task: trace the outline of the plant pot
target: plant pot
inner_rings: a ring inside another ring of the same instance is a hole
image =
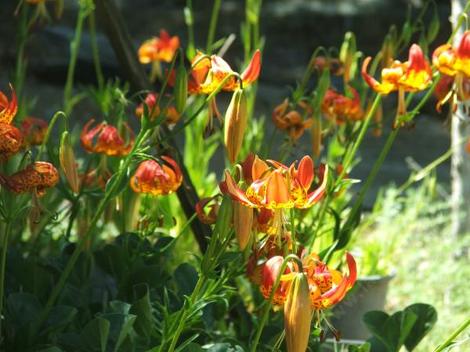
[[[367,328],[362,320],[363,315],[368,311],[377,310],[383,310],[385,305],[389,282],[395,275],[383,276],[377,276],[360,277],[356,282],[355,288],[349,292],[345,299],[334,307],[333,312],[333,316],[331,320],[334,327],[341,332],[341,339],[356,340],[365,340],[371,336]]]

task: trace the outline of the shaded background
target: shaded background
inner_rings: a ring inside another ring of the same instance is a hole
[[[272,129],[270,114],[273,108],[285,98],[300,77],[314,49],[319,46],[339,47],[347,30],[356,33],[358,49],[369,55],[373,55],[380,49],[382,41],[392,23],[400,27],[405,20],[408,6],[420,5],[420,1],[376,0],[289,0],[264,1],[261,13],[261,31],[265,37],[265,44],[257,107],[257,112],[267,117],[267,129]],[[69,57],[69,43],[73,33],[77,11],[76,1],[65,0],[65,11],[62,20],[35,29],[27,46],[28,70],[25,93],[34,103],[31,114],[48,119],[62,107],[63,89]],[[408,178],[410,170],[405,159],[409,157],[424,166],[446,151],[449,146],[449,128],[446,123],[446,114],[437,115],[434,110],[434,102],[430,102],[416,121],[416,128],[401,132],[378,177],[375,187],[365,202],[370,205],[379,186],[393,182],[400,184]],[[144,40],[158,33],[161,28],[165,28],[173,35],[178,35],[185,47],[187,34],[183,16],[184,0],[117,0],[123,14],[136,48]],[[13,0],[0,1],[0,89],[5,90],[14,70],[16,45],[15,40],[17,21],[13,14],[17,2]],[[244,20],[244,1],[223,0],[216,35],[217,39],[233,33],[239,37],[239,23]],[[88,35],[85,30],[76,71],[76,86],[85,86],[96,83]],[[204,0],[193,0],[195,37],[197,46],[205,46],[212,1]],[[384,142],[384,137],[378,138],[370,136],[363,143],[361,154],[363,161],[355,170],[352,177],[362,179],[366,177]],[[101,59],[106,78],[120,77],[119,67],[106,37],[100,33],[99,42]],[[431,49],[447,40],[451,30],[448,18],[450,14],[450,4],[446,1],[438,1],[438,10],[441,21],[441,30]],[[81,123],[96,115],[97,111],[90,101],[84,100],[75,108],[73,119]],[[237,39],[226,54],[227,61],[236,64],[240,62],[242,55],[241,40]],[[439,180],[447,186],[449,180],[449,163],[438,168]],[[385,99],[386,111],[393,116],[396,100],[393,95]],[[307,137],[302,148],[310,151]]]

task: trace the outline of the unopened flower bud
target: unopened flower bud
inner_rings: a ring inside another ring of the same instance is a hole
[[[245,206],[239,202],[235,201],[234,200],[233,205],[234,213],[233,211],[234,230],[241,250],[244,250],[250,241],[252,232],[254,210],[252,208]]]
[[[233,94],[231,101],[226,112],[225,119],[224,137],[228,158],[231,163],[235,162],[242,146],[243,139],[246,128],[248,118],[247,101],[243,89],[237,89]]]
[[[76,163],[76,161],[71,143],[69,134],[66,130],[62,135],[61,140],[59,151],[59,155],[60,163],[62,170],[70,187],[74,193],[78,193],[80,186],[79,178]]]
[[[307,348],[309,339],[312,314],[308,281],[305,273],[295,273],[292,281],[284,308],[284,321],[286,336],[287,352],[305,352]]]

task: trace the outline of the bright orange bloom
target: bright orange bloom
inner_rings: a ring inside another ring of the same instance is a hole
[[[225,91],[234,91],[240,88],[240,81],[236,76],[240,77],[244,88],[258,79],[261,67],[261,54],[258,49],[254,54],[247,68],[240,74],[233,71],[227,62],[219,56],[213,55],[209,57],[201,53],[197,54],[192,61],[192,66],[190,78],[188,84],[188,90],[189,94],[209,94],[215,91],[226,78],[227,80],[221,89]],[[232,76],[228,78],[231,74]]]
[[[34,191],[36,191],[39,196],[43,195],[47,189],[56,185],[59,180],[59,174],[56,168],[51,164],[47,162],[34,162],[26,167],[25,169],[17,172],[10,176],[0,176],[0,180],[1,184],[7,187],[11,191],[15,193],[24,193]]]
[[[1,91],[0,92],[0,123],[2,123],[11,124],[11,123],[17,112],[17,99],[16,94],[12,86],[10,84],[11,94],[11,100],[9,100],[5,94]]]
[[[25,145],[38,145],[42,144],[47,133],[48,127],[48,123],[44,120],[39,118],[31,117],[26,117],[21,123],[21,131],[24,137],[24,141]]]
[[[289,110],[289,103],[288,99],[286,99],[274,109],[272,115],[272,119],[274,124],[278,129],[287,131],[287,132],[292,140],[296,140],[300,138],[306,129],[310,128],[313,123],[313,119],[310,117],[304,119],[303,115],[311,116],[312,112],[308,105],[304,103],[299,103],[299,107],[300,107],[304,110],[302,114],[296,110]]]
[[[408,61],[403,63],[397,60],[393,62],[391,67],[382,69],[382,83],[380,83],[367,73],[367,69],[372,57],[368,57],[364,60],[362,68],[362,75],[367,84],[374,90],[381,94],[388,94],[393,91],[400,90],[411,92],[421,91],[427,88],[432,82],[432,72],[429,64],[424,56],[422,49],[417,44],[413,44],[410,48]]]
[[[144,112],[144,104],[147,106],[150,118],[152,120],[158,117],[161,113],[161,109],[156,104],[158,100],[158,93],[151,92],[147,94],[147,95],[143,103],[139,104],[135,110],[136,116],[140,118]],[[163,112],[166,118],[166,123],[172,125],[170,124],[175,124],[180,120],[180,115],[174,106],[169,106],[166,111]]]
[[[457,48],[453,48],[451,44],[444,44],[435,49],[433,53],[433,65],[442,73],[452,77],[460,73],[470,79],[470,31],[466,31],[463,35]]]
[[[117,128],[104,122],[99,124],[91,129],[90,128],[94,121],[92,118],[83,128],[80,139],[83,147],[90,153],[101,153],[110,156],[121,156],[126,155],[131,151],[134,141],[134,134],[128,125],[124,123],[129,135],[127,143],[119,133]]]
[[[176,52],[180,46],[180,41],[178,36],[171,37],[166,31],[162,29],[159,37],[154,37],[146,41],[142,44],[138,50],[139,61],[143,64],[147,64],[152,62],[157,61],[171,62]]]
[[[466,101],[470,99],[470,31],[466,31],[463,35],[457,48],[453,48],[450,44],[445,44],[438,47],[433,54],[433,65],[446,77],[453,77],[451,78],[442,78],[439,83],[437,88],[442,91],[436,108],[439,112],[441,106],[453,97],[461,101]],[[447,84],[450,86],[444,94],[442,87]],[[454,97],[454,91],[452,88],[452,82],[455,82],[455,90],[456,96]]]
[[[17,100],[15,92],[12,86],[10,84],[11,94],[11,100],[8,99],[4,93],[0,91],[0,161],[5,160],[19,151],[23,143],[22,133],[14,126],[11,123],[17,112]]]
[[[161,165],[154,160],[146,160],[141,163],[132,177],[130,181],[130,185],[133,190],[138,193],[148,193],[154,195],[167,195],[177,191],[183,180],[182,173],[179,167],[175,161],[169,157],[165,156],[161,156],[162,160],[166,163]]]
[[[21,133],[15,126],[8,124],[0,122],[0,161],[5,161],[11,156],[17,153],[21,148],[23,144],[23,139]]]
[[[349,274],[347,275],[342,274],[338,271],[329,269],[327,265],[320,261],[319,257],[315,254],[310,254],[304,257],[302,260],[309,284],[309,288],[312,307],[314,309],[324,309],[328,308],[342,300],[350,289],[354,286],[357,276],[356,263],[353,256],[346,252],[346,259],[348,266]]]
[[[225,181],[220,185],[223,192],[227,193],[235,200],[249,207],[274,209],[297,208],[307,208],[318,202],[323,196],[326,190],[327,178],[327,167],[321,168],[318,187],[312,187],[315,176],[313,161],[309,156],[305,156],[299,163],[297,169],[294,162],[290,167],[288,167],[278,162],[270,160],[266,162],[255,156],[251,166],[251,174],[249,177],[253,182],[245,182],[246,189],[240,188],[227,170],[225,173]]]
[[[361,105],[360,97],[357,91],[351,87],[348,89],[353,93],[353,98],[342,95],[333,89],[328,89],[325,94],[321,106],[322,111],[327,118],[339,124],[343,124],[347,121],[356,121],[362,119],[364,115]]]
[[[270,258],[269,258],[263,266],[262,271],[260,290],[263,296],[267,299],[269,299],[274,285],[280,273],[281,267],[284,260],[283,256],[275,256]],[[288,292],[289,291],[290,281],[282,280],[282,276],[277,288],[273,295],[273,301],[272,301],[274,305],[282,305],[286,301]],[[288,265],[285,270],[282,274],[283,275],[289,274],[291,271]]]

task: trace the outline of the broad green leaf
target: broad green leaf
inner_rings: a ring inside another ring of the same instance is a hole
[[[82,331],[80,335],[81,340],[84,351],[95,351],[106,352],[107,343],[111,325],[109,321],[101,317],[97,317],[88,323]]]
[[[411,330],[406,338],[404,343],[406,347],[409,351],[412,351],[432,328],[435,324],[437,320],[437,312],[433,306],[426,304],[421,303],[417,303],[407,307],[404,311],[411,311],[418,317],[414,324]]]

